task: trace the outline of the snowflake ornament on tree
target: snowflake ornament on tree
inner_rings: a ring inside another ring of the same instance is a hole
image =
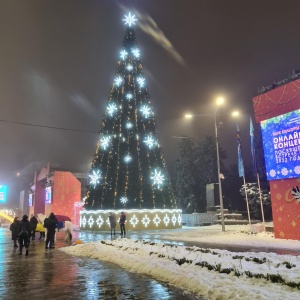
[[[101,175],[101,174],[100,170],[94,171],[96,170],[93,170],[93,174],[88,176],[91,178],[90,183],[90,184],[94,186],[94,188],[100,183]]]
[[[161,174],[161,171],[159,171],[156,169],[155,168],[154,173],[153,172],[151,178],[153,181],[153,185],[157,185],[158,190],[163,183],[165,179],[165,176]]]
[[[127,16],[126,14],[123,20],[122,18],[122,21],[124,21],[124,25],[128,25],[130,27],[133,25],[135,25],[135,23],[137,20],[135,17],[135,15],[132,15],[130,11]]]

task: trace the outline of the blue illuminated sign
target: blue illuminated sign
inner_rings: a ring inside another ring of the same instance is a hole
[[[0,203],[6,203],[7,199],[7,186],[3,185],[0,185]]]
[[[300,109],[292,112],[275,117],[261,122],[262,135],[267,175],[268,180],[271,180],[287,178],[295,178],[300,177]]]
[[[52,190],[50,185],[49,187],[45,188],[45,194],[46,192],[45,199],[45,203],[48,204],[52,203]]]

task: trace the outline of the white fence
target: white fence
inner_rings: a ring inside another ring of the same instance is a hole
[[[192,226],[198,226],[214,224],[216,223],[216,217],[214,214],[210,213],[195,213],[193,214],[182,214],[182,223],[183,225]]]

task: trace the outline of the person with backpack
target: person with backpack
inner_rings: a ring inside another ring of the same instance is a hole
[[[10,226],[10,230],[12,235],[12,239],[14,243],[14,248],[18,248],[17,242],[18,236],[19,226],[20,220],[19,222],[18,217],[15,217],[13,222]]]
[[[18,235],[19,241],[19,255],[22,255],[22,250],[23,246],[25,247],[26,251],[26,256],[28,256],[28,247],[30,238],[31,228],[29,220],[28,222],[28,217],[25,213],[25,215],[23,215],[22,219],[19,225]]]
[[[32,214],[31,215],[30,221],[31,227],[31,231],[32,235],[31,233],[32,240],[35,240],[35,234],[38,222],[37,218]]]
[[[51,249],[55,248],[54,244],[54,240],[57,224],[58,223],[54,213],[51,213],[48,218],[47,217],[44,221],[44,227],[47,228],[47,234],[45,246],[45,249]]]

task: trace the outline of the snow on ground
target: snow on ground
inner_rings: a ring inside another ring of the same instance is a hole
[[[293,300],[300,299],[300,290],[289,286],[292,281],[300,286],[300,260],[298,256],[286,255],[279,255],[274,253],[232,252],[226,250],[206,249],[166,244],[157,244],[150,241],[139,241],[123,238],[125,239],[106,240],[62,248],[61,250],[72,255],[81,256],[112,262],[130,271],[148,275],[200,296],[210,299],[286,299]],[[262,247],[300,250],[300,245],[299,241],[282,240],[274,239],[271,233],[266,232],[255,234],[249,234],[249,226],[226,226],[226,232],[222,233],[220,225],[190,228],[185,227],[181,230],[159,232],[162,239],[200,242],[249,247]],[[271,283],[272,274],[276,280],[278,273],[283,283]]]

